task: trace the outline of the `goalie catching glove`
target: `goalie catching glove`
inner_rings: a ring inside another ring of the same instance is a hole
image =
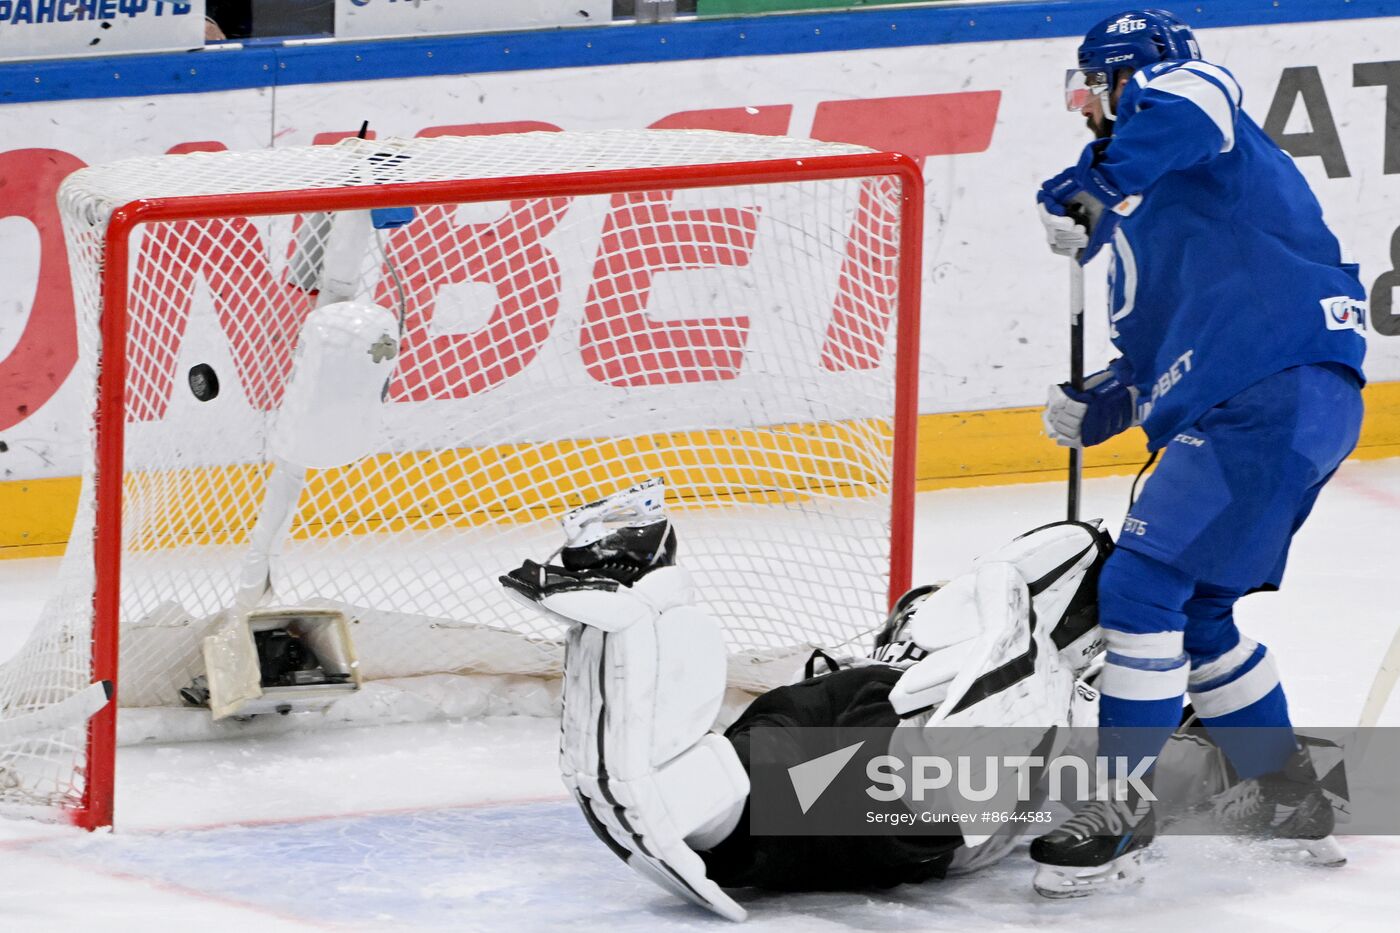
[[[743,920],[746,912],[709,878],[699,853],[726,838],[738,823],[749,791],[749,778],[729,741],[709,731],[719,712],[726,684],[727,653],[717,621],[693,604],[693,588],[687,572],[674,565],[677,538],[662,510],[665,486],[654,480],[570,512],[564,519],[566,542],[558,564],[527,562],[499,579],[516,596],[567,625],[560,763],[563,779],[596,835],[629,866],[665,889],[732,920]]]
[[[640,484],[614,496],[582,506],[569,512],[563,520],[566,542],[557,554],[560,564],[542,564],[529,560],[499,579],[517,598],[543,606],[545,597],[566,592],[594,591],[615,592],[620,586],[630,586],[653,569],[673,566],[677,547],[676,535],[663,511],[664,486],[659,479]]]

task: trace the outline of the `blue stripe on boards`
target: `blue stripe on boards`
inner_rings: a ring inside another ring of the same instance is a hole
[[[254,43],[245,48],[0,64],[0,103],[12,103],[161,95],[278,86],[750,56],[761,56],[1077,36],[1097,21],[1124,9],[1124,0],[1057,0],[1035,2],[916,7],[883,7],[859,11],[692,20],[658,25],[619,25],[414,39],[280,44]],[[1400,16],[1400,0],[1197,0],[1181,13],[1197,28],[1204,28]]]

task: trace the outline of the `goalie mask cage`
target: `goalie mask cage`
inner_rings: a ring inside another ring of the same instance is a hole
[[[652,476],[664,476],[683,563],[727,633],[732,683],[758,689],[787,680],[810,648],[860,645],[910,579],[922,196],[919,168],[907,157],[842,144],[702,131],[657,130],[384,140],[248,153],[198,153],[132,160],[75,172],[59,192],[75,294],[80,359],[70,382],[82,407],[82,493],[56,591],[26,645],[0,669],[0,809],[99,826],[111,824],[117,707],[179,707],[179,692],[202,668],[200,641],[231,602],[272,465],[266,448],[302,322],[316,303],[303,271],[329,214],[413,206],[412,222],[365,236],[355,298],[390,308],[400,320],[397,363],[386,388],[372,454],[343,468],[309,471],[289,529],[274,554],[265,605],[332,606],[348,613],[367,691],[383,680],[433,674],[554,674],[562,660],[560,627],[506,598],[496,576],[561,545],[560,514]],[[89,718],[93,683],[115,684],[115,699]]]

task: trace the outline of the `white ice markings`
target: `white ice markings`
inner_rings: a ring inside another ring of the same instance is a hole
[[[35,847],[54,855],[96,863],[101,868],[152,879],[225,901],[321,924],[385,924],[416,929],[564,929],[607,925],[612,931],[654,929],[659,922],[693,919],[699,929],[706,916],[670,901],[603,852],[571,801],[513,806],[464,808],[153,834],[127,834],[43,843]]]

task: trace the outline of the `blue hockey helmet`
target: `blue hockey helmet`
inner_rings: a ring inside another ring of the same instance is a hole
[[[1103,112],[1110,120],[1114,117],[1109,102],[1116,74],[1123,69],[1135,70],[1161,61],[1201,59],[1199,47],[1190,26],[1171,13],[1156,9],[1126,11],[1098,23],[1088,31],[1078,50],[1078,68],[1069,70],[1066,80],[1066,101],[1068,109],[1078,111],[1084,107],[1090,94],[1098,94],[1103,102]]]

